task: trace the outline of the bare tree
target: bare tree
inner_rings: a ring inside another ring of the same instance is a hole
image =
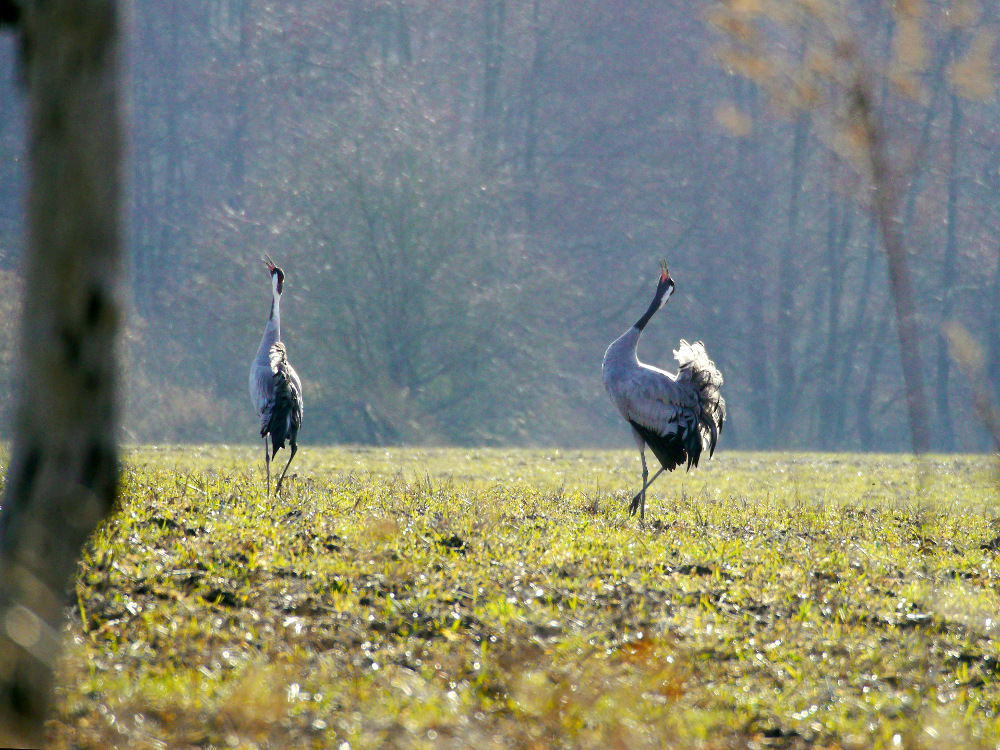
[[[919,332],[910,267],[901,220],[904,171],[892,158],[888,134],[876,86],[877,81],[894,75],[896,87],[903,92],[918,88],[915,77],[923,58],[923,49],[910,50],[906,44],[895,45],[895,58],[877,69],[866,54],[859,34],[854,31],[843,8],[828,7],[829,12],[816,13],[809,9],[774,19],[793,39],[800,53],[785,61],[774,56],[761,20],[738,4],[724,0],[716,6],[715,24],[732,45],[718,54],[722,63],[731,71],[765,84],[777,106],[791,112],[828,113],[831,146],[851,161],[870,188],[870,211],[878,228],[887,259],[890,293],[893,300],[908,411],[912,449],[919,454],[930,450],[929,420],[919,346]]]
[[[802,190],[808,155],[807,151],[811,126],[811,116],[806,112],[802,112],[795,121],[792,151],[791,186],[787,211],[787,234],[780,253],[778,267],[778,323],[776,329],[775,356],[775,366],[784,390],[784,408],[794,414],[797,409],[800,373],[793,352],[793,343],[796,326],[794,290],[800,282],[797,276],[795,259],[800,250],[800,222]],[[775,424],[779,447],[787,447],[793,423],[792,419],[777,419]]]
[[[116,380],[116,337],[119,324],[120,173],[121,131],[119,109],[117,4],[112,0],[55,0],[24,3],[18,22],[22,36],[24,74],[29,96],[29,154],[28,243],[25,303],[21,334],[20,389],[13,448],[0,518],[0,746],[41,745],[67,600],[66,591],[83,543],[115,501],[118,475]]]
[[[872,79],[856,56],[851,62],[857,73],[848,91],[850,121],[860,128],[861,142],[867,159],[874,191],[873,211],[887,257],[890,286],[894,306],[903,375],[905,383],[912,449],[918,454],[930,451],[929,421],[919,347],[919,332],[910,269],[899,216],[900,206],[899,174],[889,159],[884,126],[875,107]]]
[[[940,315],[941,331],[938,338],[936,390],[936,417],[940,434],[941,446],[944,450],[954,450],[955,438],[949,394],[949,379],[951,359],[948,354],[946,337],[944,327],[951,321],[954,305],[953,300],[957,274],[958,236],[959,148],[962,113],[960,98],[955,92],[950,95],[951,113],[949,129],[949,169],[946,214],[946,233],[945,254],[942,271],[942,299]]]

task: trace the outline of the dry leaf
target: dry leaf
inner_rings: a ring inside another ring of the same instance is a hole
[[[745,15],[758,15],[763,13],[763,4],[762,0],[729,0],[728,7],[732,12]]]
[[[750,117],[737,109],[733,104],[725,104],[717,107],[714,113],[715,118],[719,125],[730,135],[736,137],[747,137],[752,131],[752,121]]]
[[[992,59],[992,55],[996,40],[993,34],[985,30],[981,30],[972,41],[965,56],[951,65],[948,72],[948,79],[955,88],[956,93],[969,100],[980,101],[991,99],[996,92],[996,82]]]
[[[947,338],[951,357],[966,374],[975,379],[981,377],[984,367],[984,353],[979,345],[962,325],[955,323],[949,323],[944,326],[944,332]]]
[[[945,25],[953,27],[964,28],[969,28],[978,22],[981,15],[981,10],[976,0],[954,0],[949,6],[942,11],[943,19]]]
[[[924,5],[923,0],[897,0],[894,9],[894,15],[899,19],[907,18],[916,19],[923,15],[924,9]]]
[[[890,74],[890,79],[897,90],[901,95],[915,101],[922,101],[926,96],[927,92],[921,81],[914,74],[895,71]]]
[[[919,19],[915,17],[905,17],[899,21],[893,41],[893,68],[898,69],[904,74],[923,71],[929,59],[929,52],[925,42],[923,29]]]
[[[767,59],[761,55],[750,52],[728,49],[722,49],[717,52],[717,56],[721,64],[731,73],[737,74],[760,84],[764,84],[774,77],[773,67]]]

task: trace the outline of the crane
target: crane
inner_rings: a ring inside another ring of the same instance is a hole
[[[675,285],[665,261],[660,261],[661,274],[652,302],[639,320],[608,347],[602,365],[603,381],[613,403],[631,427],[633,437],[638,446],[642,463],[642,487],[629,504],[630,514],[640,511],[640,523],[644,523],[646,490],[664,470],[669,471],[686,462],[686,469],[697,465],[704,449],[713,455],[726,415],[725,402],[720,392],[724,379],[709,358],[702,342],[691,344],[682,339],[674,354],[679,366],[677,374],[673,374],[641,362],[637,356],[637,346],[643,329],[673,293]],[[645,453],[647,444],[662,466],[649,481]]]
[[[280,487],[289,466],[297,451],[297,437],[303,414],[302,386],[298,375],[288,361],[286,348],[280,339],[280,301],[284,280],[284,272],[265,254],[262,259],[268,267],[271,281],[272,301],[270,313],[256,356],[250,367],[249,386],[251,399],[260,419],[260,435],[264,440],[268,495],[270,492],[270,460],[288,441],[290,445],[290,456],[276,484],[275,495],[280,491]],[[269,434],[271,444],[269,452],[268,439]]]

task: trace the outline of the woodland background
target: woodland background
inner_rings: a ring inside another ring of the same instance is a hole
[[[950,358],[941,327],[957,320],[980,345],[988,388],[1000,393],[1000,110],[995,93],[997,9],[993,3],[899,0],[686,3],[616,0],[291,1],[215,0],[199,3],[134,2],[127,34],[131,139],[128,162],[129,327],[126,344],[126,437],[137,442],[253,442],[257,437],[245,379],[269,309],[265,251],[286,270],[282,333],[305,387],[304,442],[605,446],[628,444],[627,432],[603,391],[599,368],[606,345],[639,317],[653,292],[661,256],[669,259],[678,291],[646,331],[639,356],[667,368],[678,338],[703,339],[725,377],[730,416],[721,443],[727,448],[903,450],[909,447],[905,401],[885,259],[841,77],[845,45],[868,66],[890,156],[899,171],[899,222],[911,264],[934,450],[984,450],[988,441],[972,408],[970,382]],[[0,411],[9,424],[23,246],[24,113],[15,40],[0,36]]]

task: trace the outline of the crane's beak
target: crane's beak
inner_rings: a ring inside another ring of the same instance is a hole
[[[272,273],[276,267],[267,254],[266,254],[261,258],[266,264]]]
[[[660,281],[663,282],[670,278],[670,276],[666,260],[662,258],[660,262],[661,273],[661,277]]]

